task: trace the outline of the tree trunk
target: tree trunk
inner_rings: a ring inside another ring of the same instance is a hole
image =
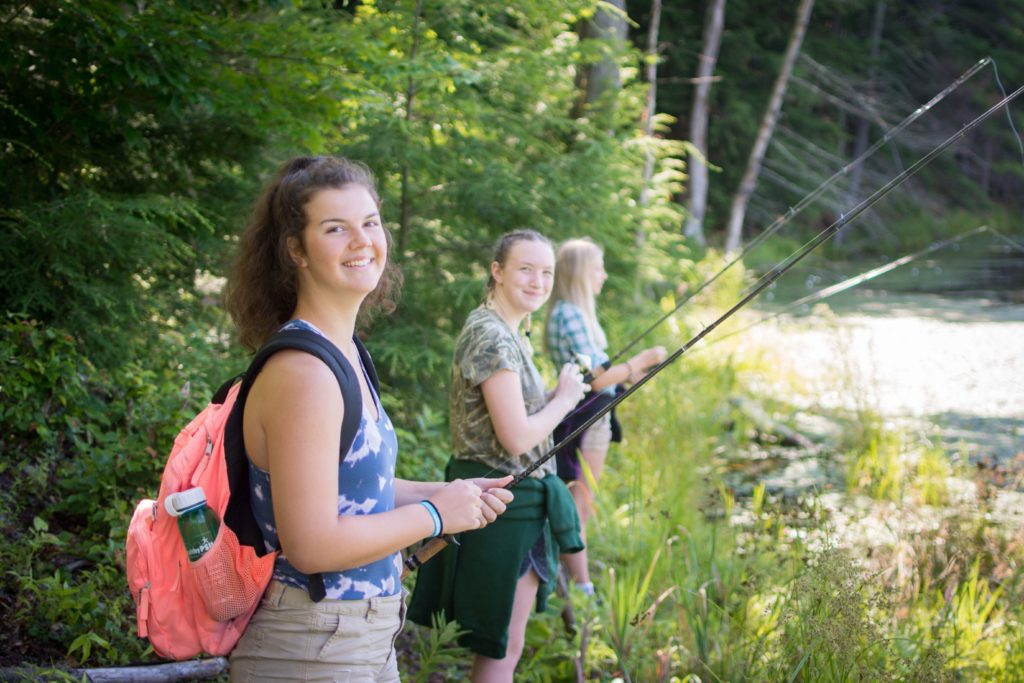
[[[734,252],[740,245],[745,212],[750,198],[755,188],[762,163],[775,127],[782,104],[786,88],[808,24],[814,0],[801,0],[797,11],[793,29],[778,76],[775,83],[740,185],[734,197],[729,218],[725,247],[726,252]]]
[[[577,72],[576,83],[579,94],[572,113],[575,119],[591,113],[603,127],[612,128],[615,110],[615,98],[609,97],[609,93],[618,91],[621,87],[619,67],[614,55],[625,41],[627,34],[625,0],[610,0],[599,5],[593,17],[579,28],[580,41],[591,40],[601,40],[610,42],[608,54],[600,60],[592,64],[581,65]]]
[[[684,235],[703,247],[706,243],[703,227],[705,217],[709,179],[707,161],[708,99],[724,25],[725,0],[712,0],[708,6],[702,40],[703,50],[699,57],[695,89],[690,118],[690,141],[696,150],[689,153],[688,213],[684,228]]]
[[[877,96],[875,82],[886,8],[886,0],[877,0],[870,38],[870,56],[866,97],[873,104]],[[860,158],[868,148],[871,121],[865,117],[859,117],[855,125],[854,146],[851,156],[854,160]],[[863,164],[858,164],[853,168],[847,193],[847,205],[851,207],[856,205],[860,200],[860,191],[863,175]],[[837,246],[842,243],[845,231],[841,231],[834,237],[834,241]]]
[[[643,133],[649,144],[645,152],[645,163],[641,189],[638,202],[641,207],[646,206],[650,195],[650,183],[653,176],[656,155],[650,145],[653,134],[653,119],[656,113],[658,46],[658,35],[660,27],[661,9],[662,5],[661,0],[653,0],[649,28],[644,72],[648,87],[643,123]],[[642,222],[637,228],[635,235],[636,254],[642,254],[646,241],[646,234]],[[634,285],[634,301],[639,304],[641,299],[642,279],[641,268],[636,268]]]
[[[405,249],[411,214],[409,163],[407,159],[402,165],[401,176],[400,223],[396,257],[400,259]],[[412,35],[412,43],[409,60],[410,66],[415,63],[419,45],[419,26],[422,14],[423,0],[417,0]],[[411,67],[406,96],[406,109],[405,116],[407,124],[412,121],[415,90],[414,72]]]
[[[653,119],[656,113],[658,49],[657,45],[662,3],[661,0],[653,0],[649,28],[644,72],[648,87],[643,123],[643,131],[646,138],[650,139],[653,135]],[[641,206],[646,205],[649,199],[649,184],[653,175],[655,156],[651,148],[646,149],[644,173],[639,202]]]

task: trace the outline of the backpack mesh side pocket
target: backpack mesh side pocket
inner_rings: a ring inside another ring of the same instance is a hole
[[[250,561],[245,561],[244,555],[254,556],[252,548],[241,547],[235,533],[222,524],[212,547],[201,557],[190,565],[192,577],[198,593],[210,615],[216,621],[225,622],[251,612],[256,608],[269,581],[271,572],[261,571],[262,576],[253,576],[252,571],[266,566],[266,561],[255,565]]]

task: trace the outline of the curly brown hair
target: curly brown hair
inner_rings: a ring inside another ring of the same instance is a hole
[[[296,157],[283,164],[256,201],[248,224],[240,236],[237,256],[225,291],[225,305],[236,325],[241,343],[250,350],[258,349],[292,315],[297,304],[298,289],[297,268],[288,249],[289,238],[296,238],[303,247],[303,234],[307,221],[305,206],[315,193],[323,189],[340,188],[353,184],[365,186],[379,207],[380,199],[372,171],[360,162],[333,156]],[[389,257],[379,283],[367,297],[360,309],[358,324],[365,325],[377,311],[393,312],[402,276]],[[385,230],[389,256],[392,244],[390,232]]]

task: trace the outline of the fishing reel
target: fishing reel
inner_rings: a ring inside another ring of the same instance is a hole
[[[588,355],[576,352],[573,356],[573,361],[582,373],[586,375],[590,373],[592,360]]]
[[[583,379],[584,383],[590,385],[593,381],[594,377],[592,373],[592,360],[588,355],[578,352],[573,355],[573,361],[583,375]]]

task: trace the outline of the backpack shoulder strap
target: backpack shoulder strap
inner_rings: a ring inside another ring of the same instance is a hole
[[[359,356],[372,385],[375,393],[380,397],[380,384],[375,367],[367,349],[359,339],[358,336],[354,336],[353,340],[357,349]]]
[[[340,457],[344,458],[351,446],[359,427],[362,410],[362,396],[359,386],[356,372],[337,346],[324,337],[316,333],[301,329],[293,329],[276,333],[255,355],[248,369],[236,403],[236,410],[241,414],[249,390],[262,368],[272,355],[281,350],[300,350],[318,357],[333,371],[341,389],[344,404],[346,408],[343,415]],[[365,348],[356,340],[361,358],[364,353],[369,358]],[[370,377],[376,381],[375,371]]]
[[[322,335],[306,330],[294,329],[276,333],[257,351],[245,374],[236,400],[226,426],[224,447],[230,494],[223,521],[235,532],[241,544],[253,547],[259,557],[266,554],[262,533],[251,511],[250,502],[249,472],[242,427],[245,403],[254,381],[265,364],[274,353],[287,349],[304,351],[319,358],[330,368],[337,378],[345,407],[342,423],[340,456],[342,460],[351,447],[359,427],[362,410],[362,398],[355,370],[337,347]],[[321,574],[310,575],[310,598],[316,602],[324,598],[325,591]],[[368,352],[356,339],[357,348],[365,365],[371,369]],[[367,370],[376,388],[376,373]]]

